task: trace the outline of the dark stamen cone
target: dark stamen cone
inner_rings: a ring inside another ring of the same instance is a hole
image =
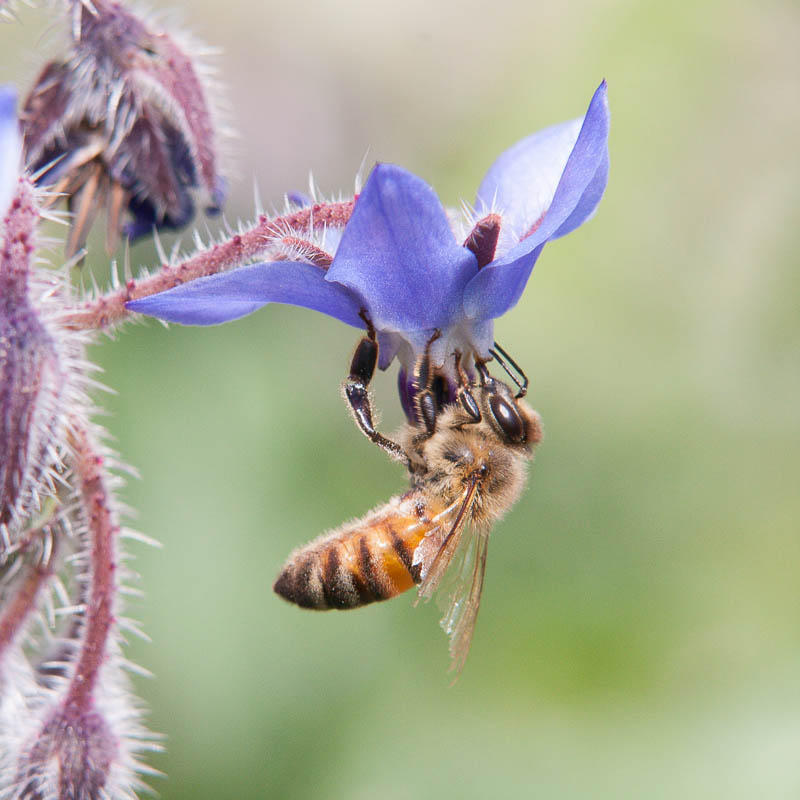
[[[478,262],[478,269],[490,263],[494,258],[496,248],[501,226],[501,217],[497,214],[491,213],[477,222],[464,243],[465,247],[475,255]]]

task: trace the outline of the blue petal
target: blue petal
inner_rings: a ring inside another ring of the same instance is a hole
[[[317,266],[299,262],[278,261],[255,264],[193,281],[145,298],[131,301],[126,304],[127,309],[168,321],[188,325],[213,325],[240,318],[272,302],[291,304],[319,311],[356,327],[364,328],[364,324],[358,315],[363,303],[356,295],[345,288],[325,281],[325,272]]]
[[[584,190],[577,204],[572,211],[558,227],[555,232],[548,236],[548,240],[559,238],[571,232],[588,220],[594,213],[604,193],[608,181],[609,165],[608,151],[606,151],[603,155],[595,173]],[[551,207],[554,220],[556,216],[555,207],[560,198],[557,197]],[[570,200],[565,200],[564,205],[567,209],[570,204]]]
[[[594,212],[604,192],[607,183],[609,163],[608,146],[609,126],[610,122],[606,82],[602,81],[591,101],[578,138],[567,162],[550,206],[540,228],[533,235],[543,242],[569,233],[589,218]]]
[[[538,204],[526,201],[526,177],[534,165],[529,155],[553,154],[568,142],[572,122],[547,130],[546,147],[539,138],[542,134],[531,136],[504,154],[490,171],[479,190],[478,203],[486,203],[490,193],[510,204],[503,214],[503,223],[510,216],[516,231],[524,233],[540,220],[538,227],[505,254],[484,267],[465,290],[464,308],[467,316],[474,318],[493,318],[502,315],[518,301],[544,244],[575,229],[593,214],[605,189],[608,175],[608,142],[609,120],[606,86],[605,80],[595,92],[574,144],[566,158],[556,161],[562,171],[543,218]],[[542,169],[548,177],[552,174],[554,164],[541,164]],[[514,162],[520,167],[515,180]],[[554,146],[555,139],[562,141],[559,147]],[[540,191],[543,184],[534,184]]]
[[[476,320],[494,319],[504,314],[517,303],[523,292],[531,272],[545,244],[541,243],[533,252],[524,254],[509,263],[504,263],[496,269],[488,265],[469,283],[464,292],[464,312],[466,317]]]
[[[533,234],[534,243],[527,246],[528,252],[547,239],[566,234],[584,221],[594,210],[605,186],[604,181],[593,182],[604,160],[607,174],[609,117],[606,84],[604,80],[594,94],[585,117],[548,128],[522,140],[503,154],[490,169],[479,187],[475,206],[480,214],[494,208],[502,213],[504,227],[510,225],[519,239],[523,239],[537,222],[541,223]],[[579,212],[562,231],[561,226],[575,211]],[[590,197],[582,198],[591,187]]]
[[[504,152],[490,168],[479,187],[476,199],[476,209],[479,216],[494,210],[502,215],[503,232],[513,231],[515,244],[528,232],[537,221],[541,221],[550,205],[570,154],[575,145],[583,120],[575,119],[540,131],[522,140]]]
[[[378,164],[372,172],[357,202],[326,278],[348,287],[364,298],[373,323],[378,330],[413,331],[447,327],[451,321],[462,316],[462,289],[478,270],[474,255],[456,242],[447,217],[433,189],[418,177],[394,165]]]
[[[21,141],[16,113],[16,91],[11,87],[5,86],[0,88],[0,221],[4,217],[16,188],[20,170]]]

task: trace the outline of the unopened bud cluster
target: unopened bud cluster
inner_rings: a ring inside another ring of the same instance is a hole
[[[120,795],[121,787],[137,786],[135,753],[148,743],[135,701],[130,698],[118,651],[118,592],[125,575],[118,547],[120,528],[113,491],[119,480],[109,468],[115,464],[101,443],[101,434],[89,423],[90,407],[85,392],[92,367],[84,358],[85,335],[67,329],[61,321],[71,293],[66,271],[46,269],[37,263],[37,230],[40,220],[40,202],[29,180],[21,177],[0,228],[0,567],[0,797],[19,798],[91,798]]]
[[[45,65],[28,96],[22,112],[27,164],[39,177],[39,183],[70,197],[74,223],[66,248],[69,255],[80,249],[99,210],[107,212],[108,250],[113,252],[121,231],[132,239],[152,233],[153,228],[182,228],[193,218],[195,207],[191,189],[201,188],[209,212],[218,212],[224,196],[224,183],[220,175],[215,123],[205,79],[196,64],[172,35],[149,25],[119,2],[97,1],[72,4],[72,46],[68,54]]]

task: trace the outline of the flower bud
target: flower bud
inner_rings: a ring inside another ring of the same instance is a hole
[[[21,115],[27,166],[40,175],[38,182],[68,196],[74,224],[67,247],[68,255],[81,248],[97,213],[104,207],[108,217],[108,248],[113,251],[120,231],[134,238],[152,232],[153,228],[180,228],[191,222],[195,208],[191,190],[198,187],[205,195],[209,214],[220,210],[225,188],[218,170],[217,138],[207,92],[195,63],[167,32],[153,30],[120,3],[99,1],[75,5],[72,49],[64,58],[47,63],[28,96]],[[126,208],[132,219],[126,224],[122,222]]]
[[[30,301],[28,287],[30,265],[34,250],[34,232],[38,214],[29,184],[23,181],[12,202],[5,220],[4,238],[0,244],[0,524],[31,515],[41,488],[40,484],[48,469],[53,466],[53,455],[56,450],[56,438],[61,427],[62,403],[66,380],[58,348]]]
[[[72,798],[79,800],[109,796],[104,790],[118,750],[118,742],[104,718],[96,711],[81,712],[65,709],[58,712],[47,721],[35,740],[21,756],[16,775],[17,792],[15,796],[28,798]]]

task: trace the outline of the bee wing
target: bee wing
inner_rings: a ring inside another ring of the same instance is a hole
[[[483,585],[489,536],[487,532],[470,530],[463,540],[454,558],[456,562],[451,568],[448,578],[442,583],[436,594],[437,602],[444,614],[439,623],[450,638],[449,649],[451,660],[449,671],[454,672],[456,679],[464,665],[470,649],[472,637],[479,609]]]
[[[451,671],[456,672],[456,677],[463,667],[468,653],[479,608],[485,570],[488,539],[488,533],[466,528],[466,522],[476,494],[477,482],[474,482],[454,504],[446,509],[443,516],[456,514],[449,529],[443,524],[433,529],[420,544],[415,552],[414,562],[421,564],[422,579],[419,589],[419,597],[426,600],[436,595],[438,605],[445,611],[440,623],[450,638]],[[443,581],[446,572],[449,576]]]
[[[459,498],[437,515],[432,525],[414,552],[413,566],[420,565],[419,598],[428,600],[432,597],[449,566],[459,545],[471,507],[475,497],[477,482],[473,482]]]

